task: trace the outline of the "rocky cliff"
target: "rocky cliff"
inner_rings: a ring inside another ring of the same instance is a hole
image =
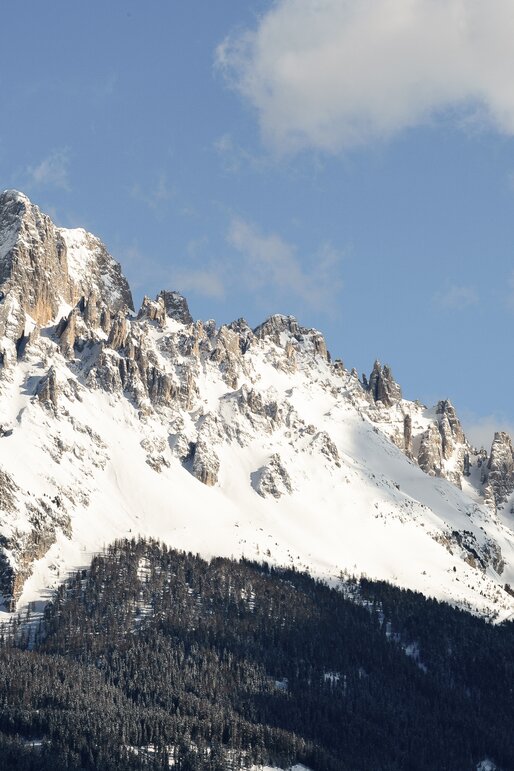
[[[6,608],[35,597],[111,538],[138,532],[208,554],[241,554],[304,567],[329,577],[349,569],[400,583],[488,612],[508,612],[514,601],[501,587],[514,578],[514,535],[498,514],[509,507],[514,484],[514,461],[509,437],[497,435],[489,458],[469,447],[452,404],[442,400],[432,410],[405,399],[388,366],[376,362],[368,380],[331,358],[321,332],[301,326],[294,317],[275,314],[253,330],[243,318],[223,325],[193,319],[184,296],[165,289],[154,299],[145,297],[136,316],[128,283],[103,244],[85,231],[58,228],[23,195],[10,190],[0,195],[0,586]]]

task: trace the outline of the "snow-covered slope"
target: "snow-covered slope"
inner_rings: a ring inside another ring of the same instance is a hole
[[[193,322],[184,299],[175,292],[163,292],[154,302],[146,298],[136,318],[131,311],[131,294],[118,266],[97,239],[81,230],[56,229],[23,195],[11,191],[0,196],[0,405],[1,584],[6,608],[41,599],[71,569],[87,564],[92,553],[117,537],[141,534],[160,538],[174,546],[211,555],[239,556],[295,565],[335,581],[342,571],[390,580],[498,618],[511,616],[514,599],[503,586],[514,581],[514,535],[508,506],[501,508],[513,490],[507,439],[499,437],[496,455],[477,454],[467,443],[452,406],[442,401],[432,411],[404,399],[389,370],[376,363],[368,383],[329,358],[321,333],[300,327],[293,317],[274,316],[254,331],[242,320],[218,328],[213,322]],[[30,232],[26,220],[45,224],[20,241],[19,233]],[[30,298],[19,288],[31,282]]]

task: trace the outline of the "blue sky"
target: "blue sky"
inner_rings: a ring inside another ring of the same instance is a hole
[[[2,9],[1,46],[0,188],[20,188],[63,226],[83,226],[100,236],[125,269],[137,302],[165,287],[184,292],[196,317],[228,321],[243,315],[254,325],[273,312],[293,313],[303,325],[321,328],[333,355],[368,374],[376,357],[390,364],[407,397],[431,403],[442,397],[452,399],[476,441],[488,440],[492,426],[514,426],[512,334],[514,311],[514,6],[510,0],[255,0],[172,0],[87,2],[27,0],[21,9],[11,2]]]

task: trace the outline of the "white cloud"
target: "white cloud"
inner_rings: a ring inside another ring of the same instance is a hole
[[[66,190],[70,190],[69,177],[69,148],[62,148],[53,151],[39,163],[35,166],[31,166],[27,168],[28,184],[34,186],[44,188],[58,188]]]
[[[466,436],[473,446],[479,449],[483,447],[489,452],[494,437],[494,433],[498,431],[506,431],[514,440],[514,426],[504,416],[493,414],[479,417],[473,414],[468,414],[464,413],[461,417],[463,426]]]
[[[133,198],[141,201],[151,209],[157,212],[168,202],[176,196],[176,191],[170,187],[166,175],[162,172],[158,177],[155,183],[151,186],[145,187],[138,183],[134,183],[130,189],[130,193]]]
[[[209,242],[203,238],[192,240],[187,246],[187,256],[182,265],[175,266],[172,271],[173,285],[181,291],[191,291],[206,297],[221,300],[228,295],[251,295],[251,302],[269,309],[271,304],[277,309],[288,313],[292,303],[303,305],[313,310],[330,315],[336,313],[338,293],[342,286],[340,271],[341,255],[328,243],[322,244],[310,260],[304,257],[300,258],[294,245],[286,241],[277,233],[264,234],[254,225],[241,218],[232,218],[227,235],[228,249],[223,256],[216,258],[209,257]]]
[[[223,278],[214,266],[209,266],[204,269],[199,268],[190,270],[176,271],[173,274],[174,285],[178,286],[181,292],[187,293],[189,291],[205,297],[221,300],[225,297],[225,287]]]
[[[249,151],[235,141],[230,133],[225,133],[219,137],[213,144],[214,149],[220,160],[225,171],[235,173],[239,171],[241,167],[248,166],[256,171],[264,170],[269,167],[269,159],[265,155],[259,156]]]
[[[277,0],[258,22],[256,28],[227,38],[217,49],[216,59],[232,85],[256,108],[264,138],[281,152],[313,147],[335,152],[371,140],[387,138],[401,131],[444,116],[489,123],[502,133],[514,135],[514,2],[510,0]]]
[[[276,233],[264,235],[253,225],[240,218],[234,218],[231,223],[228,235],[228,241],[239,253],[240,264],[236,274],[238,283],[251,291],[266,292],[277,297],[291,297],[302,301],[311,308],[329,313],[334,311],[335,298],[343,285],[339,273],[340,254],[329,244],[323,244],[318,251],[312,265],[299,260],[295,247]]]
[[[463,310],[478,303],[479,299],[476,291],[473,287],[467,286],[450,285],[437,293],[434,297],[435,304],[444,309],[449,310]]]

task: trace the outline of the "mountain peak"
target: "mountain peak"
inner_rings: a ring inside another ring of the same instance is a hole
[[[8,202],[17,202],[30,205],[31,203],[30,199],[22,192],[15,189],[4,189],[0,194],[0,206],[4,206]]]
[[[8,605],[31,600],[109,539],[139,533],[210,555],[236,554],[306,567],[332,580],[343,568],[386,579],[487,612],[510,613],[514,602],[501,585],[514,582],[514,536],[491,512],[514,505],[514,450],[505,435],[497,435],[490,461],[467,444],[453,406],[444,400],[431,410],[403,398],[388,366],[375,362],[369,384],[330,359],[322,332],[301,326],[294,316],[275,313],[252,331],[243,319],[217,327],[214,321],[193,323],[186,299],[177,291],[162,290],[154,301],[146,297],[137,317],[127,312],[133,300],[120,268],[97,237],[80,228],[61,229],[17,190],[0,195],[0,444],[0,591]]]
[[[29,315],[36,324],[43,325],[54,319],[63,306],[74,306],[82,297],[86,300],[94,291],[105,307],[109,306],[115,312],[124,305],[133,308],[132,298],[128,284],[119,267],[100,240],[82,229],[70,230],[56,227],[50,218],[45,214],[22,193],[15,190],[6,190],[0,196],[0,289],[3,297],[8,298],[9,313],[17,313],[19,317],[18,327],[24,327],[23,312]]]

